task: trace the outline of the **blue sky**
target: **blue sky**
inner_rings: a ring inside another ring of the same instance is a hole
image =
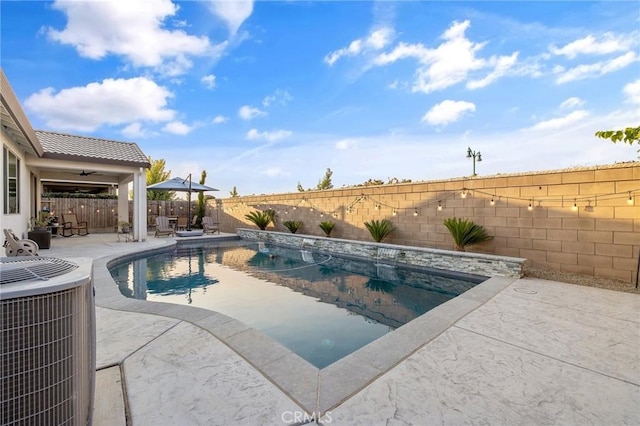
[[[546,170],[635,160],[637,147],[600,141],[592,135],[598,130],[636,125],[640,122],[640,10],[637,1],[603,2],[421,2],[191,1],[148,0],[135,2],[97,1],[1,1],[1,64],[35,128],[135,142],[153,159],[165,159],[173,177],[208,172],[207,184],[219,188],[224,198],[235,185],[240,195],[295,192],[298,182],[310,189],[331,167],[335,188],[393,177],[415,181],[470,176],[473,162],[465,157],[467,147],[482,152],[483,162],[476,164],[479,175]]]

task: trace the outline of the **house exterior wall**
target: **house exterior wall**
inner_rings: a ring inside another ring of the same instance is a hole
[[[30,170],[26,167],[25,154],[13,140],[10,135],[3,127],[0,132],[1,136],[2,146],[15,154],[20,160],[19,177],[20,181],[19,196],[20,214],[4,214],[4,196],[5,198],[4,180],[0,185],[0,205],[1,223],[0,227],[3,229],[7,228],[13,230],[14,234],[22,238],[26,238],[29,222],[31,215],[31,194],[30,189],[31,181]],[[1,164],[0,172],[4,170],[4,155],[2,155]],[[0,250],[0,256],[4,256],[4,250]],[[4,179],[4,173],[2,172],[2,179]],[[3,240],[4,242],[4,235],[2,235]]]
[[[222,231],[234,233],[236,229],[256,227],[244,217],[252,210],[271,208],[277,212],[277,226],[268,228],[288,233],[282,222],[288,220],[302,220],[304,224],[299,234],[323,236],[319,223],[330,220],[336,223],[332,237],[365,241],[372,240],[363,222],[388,218],[394,225],[396,230],[383,242],[393,244],[452,250],[453,242],[442,220],[451,217],[466,218],[484,226],[495,239],[469,249],[473,251],[528,259],[531,266],[634,282],[640,247],[640,162],[636,162],[554,171],[467,178],[366,187],[230,198],[222,200],[223,211],[219,214]],[[467,190],[467,197],[462,199],[463,188]]]

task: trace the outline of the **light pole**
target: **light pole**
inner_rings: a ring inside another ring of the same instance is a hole
[[[473,158],[473,172],[472,176],[476,176],[476,159],[478,163],[482,161],[481,154],[478,150],[478,152],[472,151],[471,147],[468,147],[467,154],[466,158]]]

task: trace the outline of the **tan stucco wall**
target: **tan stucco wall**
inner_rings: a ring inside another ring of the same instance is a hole
[[[634,281],[640,246],[640,161],[619,164],[555,171],[445,180],[392,185],[233,198],[224,199],[220,219],[223,231],[234,232],[236,228],[254,226],[244,218],[245,214],[256,209],[272,208],[278,212],[277,231],[287,231],[282,222],[286,220],[303,220],[304,226],[298,233],[323,236],[318,224],[322,221],[331,220],[336,222],[333,237],[371,241],[363,222],[375,219],[390,219],[397,229],[384,242],[452,250],[451,238],[442,223],[444,219],[452,216],[470,219],[485,226],[494,239],[471,249],[474,251],[526,258],[535,266],[602,277],[614,278],[629,282]],[[462,189],[467,187],[468,197],[461,198]],[[584,211],[590,203],[594,211]],[[632,204],[628,204],[629,190],[632,197]],[[579,207],[573,210],[574,201]],[[439,201],[443,208],[438,210]]]

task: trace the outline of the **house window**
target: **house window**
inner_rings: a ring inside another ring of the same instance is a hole
[[[20,162],[19,158],[5,147],[3,150],[3,160],[4,167],[3,171],[4,191],[4,214],[13,214],[20,213],[19,204],[19,195],[20,185],[19,178]]]

